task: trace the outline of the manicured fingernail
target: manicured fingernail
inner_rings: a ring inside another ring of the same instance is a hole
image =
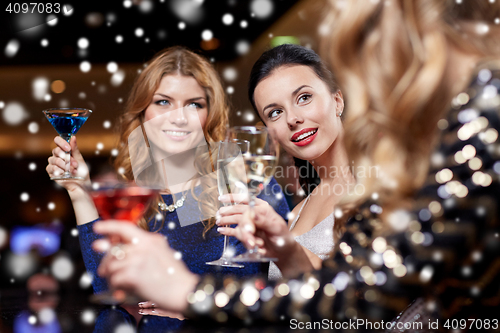
[[[218,227],[217,230],[217,232],[222,233],[220,232],[225,231],[225,228],[223,227]]]
[[[253,239],[249,239],[248,242],[248,244],[252,247],[256,246],[255,245],[255,241]]]
[[[141,309],[142,307],[143,309],[145,302],[139,302],[138,305]]]

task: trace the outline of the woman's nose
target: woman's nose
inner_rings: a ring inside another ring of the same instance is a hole
[[[180,127],[186,125],[188,121],[186,114],[186,109],[185,111],[183,107],[181,107],[177,109],[169,112],[169,114],[170,122]]]
[[[289,128],[293,128],[297,125],[303,123],[303,119],[301,115],[298,112],[290,111],[287,114],[287,121]]]

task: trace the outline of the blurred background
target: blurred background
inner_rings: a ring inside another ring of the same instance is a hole
[[[110,164],[118,139],[115,126],[136,76],[155,53],[169,46],[184,45],[206,56],[219,72],[232,105],[230,125],[254,125],[258,120],[247,99],[247,81],[251,67],[262,52],[271,47],[284,43],[296,43],[318,51],[319,39],[326,31],[319,26],[326,0],[141,0],[85,1],[64,0],[57,14],[48,12],[48,4],[56,9],[56,2],[43,1],[44,13],[37,12],[43,7],[23,13],[22,1],[2,1],[0,9],[0,167],[2,177],[0,196],[0,311],[14,311],[8,301],[10,296],[25,292],[26,297],[37,282],[49,289],[78,285],[87,293],[91,293],[89,279],[84,275],[73,211],[66,192],[50,180],[45,171],[56,133],[41,111],[52,107],[77,107],[93,109],[93,114],[77,134],[78,144],[90,168],[91,176]],[[14,321],[3,316],[0,320],[0,332],[9,331]],[[292,159],[283,155],[281,164],[290,164]],[[293,206],[301,196],[287,198]],[[31,280],[38,273],[42,273],[42,278]],[[294,179],[277,179],[286,183]],[[48,274],[50,281],[42,281]]]

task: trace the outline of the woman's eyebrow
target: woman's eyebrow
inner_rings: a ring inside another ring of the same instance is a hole
[[[165,98],[169,99],[173,99],[169,96],[161,93],[155,93],[154,96],[158,95]]]
[[[262,112],[263,114],[266,109],[278,106],[278,104],[274,103],[272,103],[263,108]]]
[[[310,86],[306,85],[302,85],[292,92],[292,96],[295,96],[299,91],[305,87],[313,88]]]
[[[192,101],[201,100],[205,100],[205,97],[196,97],[194,98],[189,99],[186,101]]]

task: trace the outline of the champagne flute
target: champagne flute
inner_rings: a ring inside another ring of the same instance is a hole
[[[137,223],[149,206],[150,202],[158,194],[158,190],[150,188],[137,186],[134,182],[113,179],[100,182],[93,182],[89,191],[100,217],[104,220],[113,219],[137,225]],[[127,296],[125,292],[121,290],[111,290],[109,291],[100,293],[92,296],[91,300],[97,303],[108,304],[112,305],[126,302],[129,303],[135,303],[136,299],[130,296]],[[110,242],[112,243],[111,252],[115,251],[119,251],[119,240],[110,237]],[[123,250],[122,253],[115,253],[114,256],[124,255]]]
[[[219,195],[232,194],[242,194],[246,195],[248,191],[245,180],[246,176],[245,167],[243,159],[243,155],[248,152],[249,146],[249,142],[244,140],[230,140],[218,143],[217,164],[217,182]],[[235,255],[228,247],[228,236],[224,235],[224,243],[223,252],[220,258],[214,261],[208,262],[205,264],[227,267],[235,267],[240,268],[245,267],[230,260]],[[235,204],[232,200],[231,204],[224,203],[224,206]]]
[[[228,130],[228,140],[243,140],[248,141],[248,149],[243,155],[243,159],[245,167],[246,179],[245,184],[248,188],[250,215],[252,219],[255,215],[255,199],[270,181],[274,173],[279,155],[279,151],[277,143],[264,126],[242,126],[240,127],[233,127]],[[258,251],[258,247],[257,246],[231,259],[233,262],[262,262],[277,261],[277,258],[270,258],[262,256]]]
[[[72,136],[76,134],[83,124],[86,122],[92,111],[88,109],[78,108],[54,108],[50,109],[42,110],[48,120],[61,137],[69,143]],[[84,180],[84,177],[71,175],[70,170],[71,151],[65,152],[65,171],[63,175],[57,176],[57,175],[50,178],[52,180]]]

